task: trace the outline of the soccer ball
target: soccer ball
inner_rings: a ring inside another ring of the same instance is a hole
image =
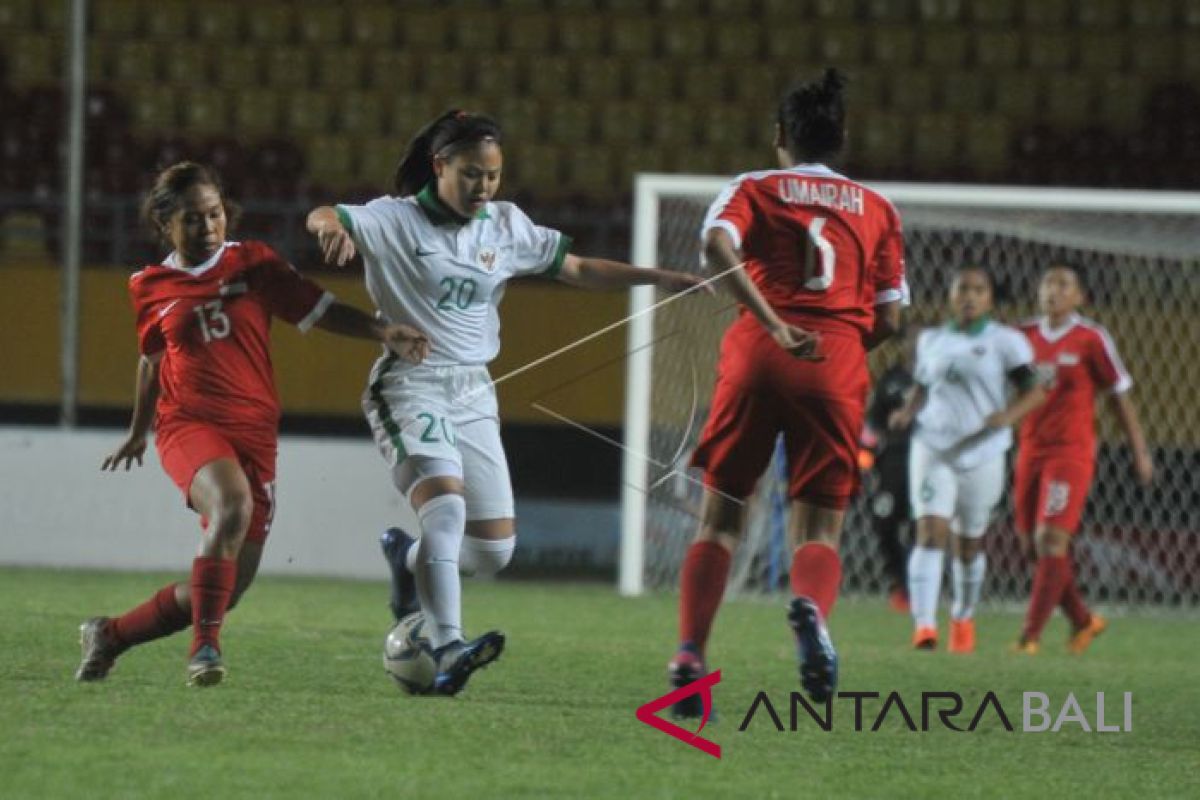
[[[411,695],[425,694],[432,688],[437,670],[436,662],[429,639],[424,635],[425,619],[423,612],[418,611],[403,618],[393,627],[386,638],[383,657],[384,667],[404,692]]]

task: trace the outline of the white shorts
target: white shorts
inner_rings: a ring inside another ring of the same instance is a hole
[[[978,538],[986,532],[993,511],[1001,498],[1005,473],[1005,456],[1000,453],[978,465],[967,469],[955,466],[946,458],[914,437],[911,441],[909,461],[909,489],[913,520],[930,515],[950,520],[953,532],[969,538]]]
[[[463,479],[468,520],[503,519],[515,517],[514,502],[510,476],[500,437],[497,400],[488,371],[484,366],[414,366],[389,355],[376,363],[362,401],[368,423],[383,456],[394,472],[410,457],[423,457],[459,465]]]

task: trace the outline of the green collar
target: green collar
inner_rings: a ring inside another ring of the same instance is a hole
[[[435,183],[431,182],[424,187],[416,196],[417,201],[423,209],[430,220],[434,225],[452,224],[460,226],[472,221],[459,214],[444,203],[436,193]],[[485,206],[473,218],[480,220],[490,218]]]
[[[952,331],[964,333],[970,336],[978,336],[990,322],[990,315],[984,315],[963,328],[953,319],[947,323],[947,327]]]

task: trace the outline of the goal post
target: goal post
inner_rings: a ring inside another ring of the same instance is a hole
[[[1097,473],[1077,552],[1082,581],[1091,597],[1117,604],[1200,605],[1200,490],[1190,476],[1200,465],[1200,311],[1200,193],[941,184],[869,183],[897,206],[905,229],[907,269],[914,302],[906,315],[919,325],[943,319],[948,275],[960,263],[982,264],[996,277],[999,318],[1011,322],[1034,314],[1037,279],[1048,260],[1062,259],[1081,264],[1089,278],[1090,302],[1083,312],[1110,327],[1135,381],[1135,397],[1160,474],[1152,491],[1133,487],[1123,440],[1102,409]],[[664,297],[651,287],[636,287],[630,294],[618,589],[624,596],[676,587],[683,554],[695,533],[700,477],[686,467],[711,395],[719,341],[736,312],[729,298],[692,297],[659,307]],[[641,174],[635,179],[632,263],[699,271],[700,226],[705,210],[729,179],[724,177]],[[783,589],[787,568],[783,536],[786,493],[777,464],[771,464],[749,504],[748,534],[735,558],[729,589],[734,592],[767,593]],[[992,599],[1015,600],[1026,596],[1028,567],[1011,531],[1008,492],[987,544],[992,560],[987,593]],[[846,589],[851,592],[880,590],[880,559],[861,497],[848,511],[842,546]],[[873,373],[895,353],[886,347],[872,357]]]

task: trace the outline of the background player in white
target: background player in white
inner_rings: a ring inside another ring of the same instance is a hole
[[[486,366],[499,352],[499,305],[508,279],[536,274],[588,289],[614,289],[645,283],[676,292],[699,285],[699,277],[569,254],[571,239],[558,231],[535,225],[515,204],[494,201],[503,168],[501,128],[488,116],[452,109],[426,125],[412,140],[395,173],[394,193],[360,206],[319,207],[309,214],[308,229],[317,236],[327,262],[341,266],[361,252],[365,264],[367,288],[382,317],[416,327],[428,336],[429,353],[419,367],[385,354],[374,364],[363,406],[398,490],[409,500],[421,523],[419,543],[397,529],[390,529],[382,541],[393,570],[393,613],[399,617],[420,607],[431,619],[431,636],[440,662],[434,692],[457,694],[474,670],[497,658],[504,645],[504,634],[493,631],[468,643],[463,640],[459,572],[495,574],[509,563],[515,544],[514,506],[509,473],[500,438],[496,396]]]
[[[1011,427],[1044,400],[1046,394],[1037,381],[1031,346],[1021,332],[988,318],[994,302],[991,278],[983,268],[971,266],[958,270],[950,289],[951,320],[944,326],[923,331],[917,342],[915,386],[904,406],[893,413],[888,425],[899,431],[916,422],[910,450],[910,500],[917,532],[908,567],[909,594],[915,627],[913,647],[934,650],[938,640],[936,613],[941,587],[945,546],[953,531],[951,652],[973,652],[975,645],[973,616],[987,569],[983,541],[992,511],[1002,495],[1006,452],[1012,445]],[[1017,389],[1015,396],[1008,390],[1011,382]]]

